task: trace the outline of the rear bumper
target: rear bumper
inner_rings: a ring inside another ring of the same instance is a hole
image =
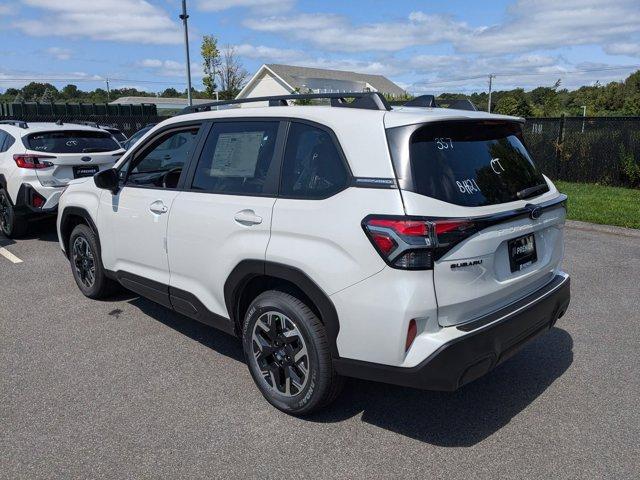
[[[333,360],[338,373],[347,376],[417,388],[433,390],[452,391],[480,377],[513,355],[524,345],[553,326],[558,318],[565,313],[570,301],[570,277],[565,274],[558,274],[551,282],[527,297],[511,305],[469,324],[453,327],[462,334],[453,340],[444,344],[431,355],[415,367],[407,368],[391,366],[342,358]]]
[[[35,188],[32,184],[24,183],[20,185],[16,199],[15,207],[23,213],[29,216],[46,215],[55,215],[57,212],[59,199],[61,194],[64,189],[57,187],[47,187]],[[45,203],[42,208],[33,207],[33,195],[36,193],[45,199]]]

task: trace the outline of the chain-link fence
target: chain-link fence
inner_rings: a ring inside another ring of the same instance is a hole
[[[632,187],[640,187],[640,118],[636,117],[562,117],[560,118],[528,119],[524,129],[525,140],[536,162],[548,176],[555,179]]]

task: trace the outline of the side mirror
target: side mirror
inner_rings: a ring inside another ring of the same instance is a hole
[[[94,175],[94,181],[97,187],[101,189],[110,190],[114,195],[118,193],[120,185],[120,181],[119,174],[117,170],[112,168],[100,172]]]

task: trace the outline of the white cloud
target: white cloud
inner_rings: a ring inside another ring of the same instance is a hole
[[[390,62],[378,61],[372,61],[349,58],[341,58],[337,59],[322,57],[315,57],[304,51],[295,49],[285,49],[275,48],[261,45],[242,44],[233,46],[238,56],[260,61],[264,63],[273,63],[292,64],[298,66],[353,71],[372,74],[391,75],[400,71],[397,67]]]
[[[183,78],[186,74],[186,63],[171,60],[149,59],[144,59],[137,62],[134,66],[140,68],[152,71],[154,75],[166,77],[178,77]],[[191,72],[194,77],[200,76],[203,74],[201,65],[196,62],[191,62]]]
[[[285,64],[298,62],[303,60],[308,57],[308,54],[300,50],[275,48],[262,45],[240,44],[234,46],[237,55],[246,58],[259,60],[265,63],[283,63]]]
[[[149,44],[179,44],[182,40],[181,32],[178,24],[172,20],[164,10],[144,0],[111,0],[89,1],[67,0],[21,0],[25,5],[44,10],[43,17],[34,19],[17,19],[12,25],[31,36],[43,36],[86,37],[95,40],[144,43]]]
[[[469,27],[464,22],[456,22],[449,16],[425,14],[419,11],[410,14],[406,21],[372,23],[361,25],[354,25],[344,16],[332,14],[301,14],[289,16],[273,16],[265,18],[251,18],[244,21],[245,26],[257,31],[280,34],[303,41],[307,41],[326,50],[352,52],[377,51],[398,51],[411,46],[432,44],[455,41],[458,37],[470,31]]]
[[[49,55],[59,60],[69,60],[71,57],[71,50],[66,48],[56,47],[50,47],[44,50]]]
[[[450,16],[426,13],[419,11],[413,12],[405,19],[383,22],[359,24],[342,15],[318,13],[304,13],[281,16],[257,17],[245,20],[244,25],[256,31],[276,34],[311,44],[324,50],[350,52],[391,52],[400,51],[409,47],[445,43],[464,53],[497,54],[510,54],[518,52],[528,52],[540,49],[554,49],[575,45],[612,45],[610,51],[621,50],[613,45],[630,44],[623,49],[634,51],[630,36],[640,32],[640,8],[637,0],[621,0],[605,3],[599,0],[518,0],[508,8],[505,20],[498,25],[473,27]]]
[[[606,53],[614,55],[620,55],[635,56],[640,57],[640,41],[636,42],[625,42],[613,43],[605,46],[604,49]]]
[[[270,12],[270,13],[286,11],[292,8],[295,4],[295,0],[198,0],[197,5],[200,10],[207,11],[221,11],[233,8],[244,7],[260,12]]]
[[[17,13],[16,11],[18,7],[16,6],[12,6],[8,4],[2,3],[0,3],[0,16],[5,16],[14,15]]]
[[[640,8],[637,0],[621,0],[606,2],[599,0],[519,0],[509,7],[507,20],[503,24],[478,29],[454,42],[459,51],[478,53],[509,53],[527,51],[538,49],[554,49],[574,45],[597,45],[625,38],[635,32],[640,32]]]

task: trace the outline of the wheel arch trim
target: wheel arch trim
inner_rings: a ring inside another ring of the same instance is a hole
[[[337,339],[339,331],[339,320],[334,304],[318,284],[300,269],[283,264],[261,260],[243,260],[234,268],[227,278],[224,287],[224,294],[225,302],[230,319],[237,325],[243,320],[239,318],[239,303],[243,290],[254,277],[264,276],[289,282],[293,284],[313,302],[319,313],[321,321],[325,326],[329,341],[332,358],[339,358],[337,346]]]
[[[101,248],[99,235],[97,227],[93,219],[88,211],[81,207],[69,206],[64,209],[60,214],[60,230],[61,240],[66,240],[66,233],[71,234],[71,232],[66,232],[67,226],[70,217],[75,216],[80,217],[85,220],[89,227],[93,229],[96,234],[96,238],[98,246],[99,254],[101,254]],[[68,259],[69,254],[66,241],[63,241],[65,248],[64,252]]]

